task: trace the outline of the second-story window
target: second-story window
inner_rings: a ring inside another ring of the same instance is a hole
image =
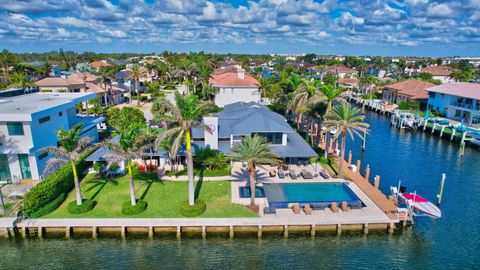
[[[23,123],[21,122],[7,122],[7,124],[8,134],[11,136],[20,136],[24,135]]]
[[[40,124],[46,122],[50,120],[50,116],[46,116],[46,117],[39,118],[39,122]]]

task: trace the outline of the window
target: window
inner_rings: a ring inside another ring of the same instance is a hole
[[[46,117],[39,118],[39,122],[40,124],[46,122],[50,120],[50,116],[46,116]]]
[[[11,136],[20,136],[24,135],[23,124],[22,122],[7,122],[7,124],[8,134]]]
[[[62,117],[63,116],[63,112],[59,112],[58,115],[60,117]]]
[[[11,181],[11,177],[9,165],[7,155],[5,154],[0,154],[0,181],[3,182],[9,182]]]
[[[267,132],[263,133],[252,133],[252,136],[256,135],[265,137],[266,138],[268,143],[275,144],[282,144],[283,134],[284,133],[278,132]]]
[[[48,156],[48,152],[43,152],[45,153],[41,153],[38,157],[38,160],[41,160]]]

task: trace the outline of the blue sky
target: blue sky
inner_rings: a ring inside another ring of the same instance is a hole
[[[0,4],[0,47],[16,52],[42,52],[63,48],[67,50],[105,52],[160,52],[164,50],[179,51],[200,51],[224,53],[314,53],[321,54],[364,55],[469,56],[480,56],[480,0],[396,0],[392,1],[378,0],[251,0],[111,0],[22,0],[16,1],[2,0]]]

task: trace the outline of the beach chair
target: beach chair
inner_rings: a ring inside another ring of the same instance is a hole
[[[294,170],[292,169],[289,170],[289,175],[291,178],[292,179],[297,179],[297,176]]]
[[[332,202],[330,206],[330,208],[333,213],[337,213],[339,212],[339,208],[337,203],[336,202]]]
[[[328,173],[323,169],[320,171],[320,175],[325,179],[329,179],[330,177]]]
[[[283,170],[284,169],[279,169],[278,171],[278,175],[280,179],[281,179],[285,178],[285,174]]]
[[[350,209],[350,208],[347,202],[346,201],[342,201],[341,206],[342,211],[344,212],[348,212]]]
[[[301,209],[299,205],[300,204],[294,204],[292,207],[292,209],[294,213],[295,214],[299,214],[301,213]]]
[[[305,204],[303,209],[306,216],[307,215],[312,215],[312,213],[313,209],[311,208],[310,204]]]
[[[305,169],[302,169],[301,174],[301,176],[305,179],[313,179],[313,175]]]

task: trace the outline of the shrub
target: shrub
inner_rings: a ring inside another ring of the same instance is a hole
[[[181,202],[180,207],[180,212],[182,216],[189,217],[196,217],[202,215],[206,210],[206,206],[205,202],[201,200],[197,200],[193,206],[189,206],[188,201],[185,201]]]
[[[147,100],[147,96],[132,96],[131,99],[134,100],[141,100],[139,101],[143,102]]]
[[[231,174],[231,168],[228,164],[227,168],[220,170],[209,170],[205,169],[205,170],[194,169],[194,176],[212,177],[227,176]],[[174,177],[182,176],[186,176],[187,174],[187,169],[183,169],[183,170],[177,172],[169,171],[166,172],[166,175],[171,177],[176,176]]]
[[[122,204],[122,213],[125,215],[132,215],[139,214],[145,211],[146,210],[148,205],[147,202],[140,200],[138,200],[136,205],[134,206],[131,205],[131,201],[126,201],[126,202]]]
[[[69,203],[68,202],[67,208],[69,213],[72,214],[80,214],[88,212],[92,210],[96,205],[96,201],[88,199],[84,199],[82,205],[77,205],[76,200]]]
[[[36,212],[45,207],[51,202],[55,201],[63,194],[67,194],[74,188],[73,173],[70,163],[67,163],[58,170],[42,181],[25,194],[22,210],[25,214],[32,216]],[[85,161],[85,158],[92,153],[96,149],[92,149],[83,154],[77,163],[77,170],[79,174],[79,179],[82,179],[85,171],[89,167],[89,162]]]
[[[413,100],[411,101],[404,101],[399,103],[398,108],[401,110],[420,110],[420,103],[417,101],[413,101]]]
[[[63,202],[64,201],[66,196],[65,193],[63,193],[59,195],[59,196],[49,203],[35,212],[31,214],[30,215],[31,218],[38,218],[47,214],[53,211],[59,207]]]

